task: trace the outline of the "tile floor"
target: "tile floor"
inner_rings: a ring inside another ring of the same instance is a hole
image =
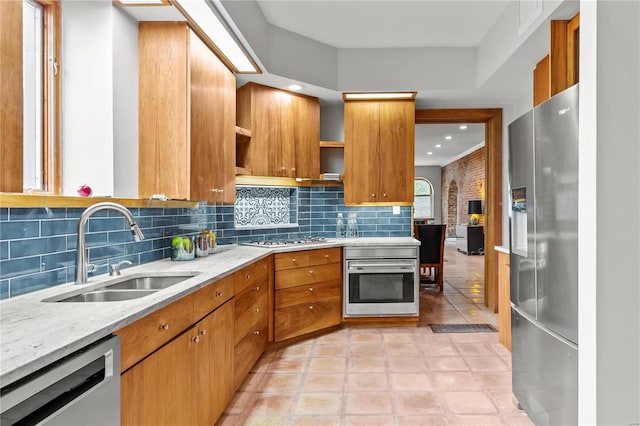
[[[511,391],[511,355],[498,341],[497,332],[473,333],[433,334],[427,323],[497,323],[497,317],[483,306],[483,256],[463,256],[447,241],[445,253],[445,284],[443,294],[431,289],[421,290],[421,313],[418,327],[348,327],[265,353],[236,394],[217,425],[503,425],[532,425],[525,413],[514,406]]]

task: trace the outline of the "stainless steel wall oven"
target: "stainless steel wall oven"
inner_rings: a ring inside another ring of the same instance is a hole
[[[344,317],[371,316],[409,316],[418,315],[419,302],[418,297],[419,284],[418,267],[418,246],[383,246],[379,247],[344,247]]]

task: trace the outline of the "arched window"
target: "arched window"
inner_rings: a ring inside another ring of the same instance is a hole
[[[420,177],[416,177],[414,180],[414,218],[420,219],[434,218],[434,199],[433,186],[428,179]]]

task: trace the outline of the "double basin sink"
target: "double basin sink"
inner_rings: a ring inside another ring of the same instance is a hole
[[[120,277],[109,280],[97,285],[89,285],[89,288],[82,288],[43,300],[43,302],[101,302],[124,301],[143,297],[174,285],[186,280],[199,274],[199,272],[173,272],[169,273],[157,272],[153,273],[138,273]]]

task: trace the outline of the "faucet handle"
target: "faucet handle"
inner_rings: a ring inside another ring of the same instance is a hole
[[[110,268],[109,275],[112,276],[117,276],[121,275],[121,270],[120,272],[121,267],[125,265],[129,265],[129,266],[133,264],[131,261],[127,260],[123,260],[115,264],[110,264]]]

